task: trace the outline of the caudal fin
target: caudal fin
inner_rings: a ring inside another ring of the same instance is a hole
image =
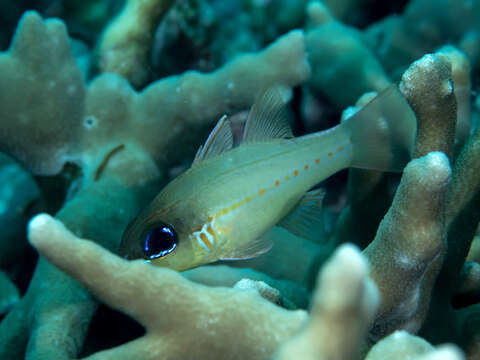
[[[396,85],[391,85],[360,110],[345,121],[344,126],[349,129],[353,146],[353,156],[351,166],[353,167],[391,171],[401,171],[410,159],[413,148],[416,132],[416,117]]]

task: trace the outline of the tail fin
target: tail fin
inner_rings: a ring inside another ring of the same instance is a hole
[[[345,121],[344,125],[350,132],[353,145],[352,167],[391,171],[401,171],[410,159],[413,148],[416,132],[416,117],[396,85],[391,85],[356,113]]]

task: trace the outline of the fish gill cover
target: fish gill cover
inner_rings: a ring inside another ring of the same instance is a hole
[[[477,125],[479,106],[476,90],[480,60],[480,1],[415,0],[377,4],[368,1],[216,0],[93,0],[0,1],[0,129],[0,314],[0,359],[370,359],[478,359],[480,355],[480,238],[477,232],[480,214],[480,132]],[[252,259],[209,264],[181,273],[136,260],[130,262],[118,256],[121,238],[128,224],[164,186],[189,168],[197,151],[222,115],[229,115],[233,143],[238,143],[251,105],[270,86],[278,87],[288,100],[286,114],[296,137],[327,129],[356,117],[377,116],[379,125],[416,115],[417,130],[410,161],[401,174],[367,169],[348,169],[320,183],[327,196],[306,199],[307,211],[290,213],[284,227],[316,226],[308,239],[277,227],[263,235],[274,245],[270,251]],[[391,86],[398,87],[404,104],[375,112],[370,105]]]

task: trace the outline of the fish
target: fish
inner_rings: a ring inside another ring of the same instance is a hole
[[[333,128],[294,138],[288,120],[285,103],[278,87],[272,87],[261,94],[251,108],[245,124],[241,142],[236,147],[228,116],[222,116],[203,145],[199,149],[190,168],[170,182],[126,228],[121,241],[120,252],[126,259],[142,259],[154,265],[182,271],[220,260],[237,260],[255,257],[268,251],[272,246],[271,240],[263,234],[276,225],[281,226],[296,235],[308,239],[315,237],[314,228],[321,219],[321,208],[324,191],[314,188],[317,184],[340,170],[351,167],[392,171],[401,171],[410,158],[416,131],[416,121],[412,111],[396,85],[391,85],[353,115]]]

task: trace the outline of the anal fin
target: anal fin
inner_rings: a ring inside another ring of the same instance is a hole
[[[323,226],[322,203],[324,198],[325,192],[323,189],[317,189],[308,192],[302,197],[290,214],[285,217],[278,225],[284,228],[293,234],[308,240],[314,241],[319,238],[319,228],[323,233]]]

